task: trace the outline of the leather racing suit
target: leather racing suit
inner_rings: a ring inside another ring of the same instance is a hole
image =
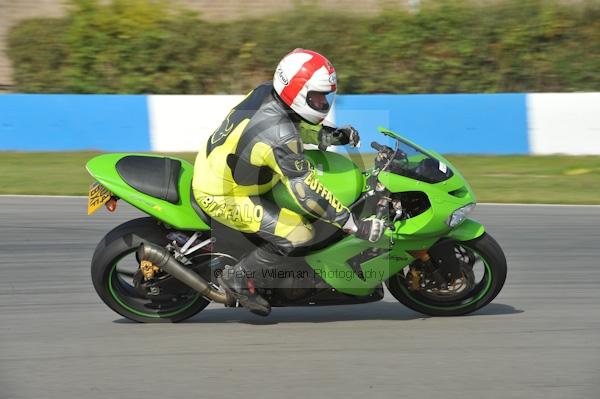
[[[349,210],[330,192],[319,181],[303,154],[303,143],[318,144],[321,125],[310,125],[302,120],[274,94],[272,82],[261,85],[247,95],[245,99],[231,110],[220,126],[209,138],[196,158],[193,182],[194,195],[201,208],[212,218],[220,223],[244,233],[254,234],[275,245],[274,249],[282,255],[288,255],[297,247],[307,243],[313,238],[313,228],[304,216],[285,208],[281,208],[260,196],[273,188],[278,182],[282,182],[300,207],[315,217],[341,227],[350,217]],[[272,263],[277,261],[263,250],[250,255],[247,263]],[[331,144],[347,144],[340,142]]]

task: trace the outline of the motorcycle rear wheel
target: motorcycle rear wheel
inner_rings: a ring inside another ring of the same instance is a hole
[[[506,259],[501,248],[491,235],[484,233],[480,238],[464,242],[456,242],[455,247],[457,253],[462,252],[460,248],[481,261],[482,279],[474,283],[465,292],[461,292],[454,295],[449,294],[441,295],[437,294],[432,290],[409,290],[409,283],[408,272],[402,271],[390,278],[386,283],[391,294],[401,303],[411,309],[424,314],[434,316],[455,316],[466,315],[482,308],[488,304],[499,294],[505,282],[507,271]]]
[[[136,288],[133,281],[137,272],[137,263],[135,252],[142,243],[151,243],[163,246],[167,244],[167,230],[153,218],[140,218],[129,221],[118,226],[107,234],[97,246],[92,259],[91,272],[94,288],[104,303],[117,313],[126,318],[137,322],[150,323],[181,322],[202,311],[210,302],[190,288],[176,281],[171,282],[171,287],[175,289],[167,295],[159,297],[150,297],[145,295]]]

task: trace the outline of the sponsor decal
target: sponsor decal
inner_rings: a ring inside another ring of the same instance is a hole
[[[390,255],[388,258],[393,261],[399,262],[400,261],[407,261],[409,260],[408,257],[403,256],[399,255]]]
[[[240,224],[256,222],[259,223],[262,221],[264,213],[264,209],[262,205],[255,205],[247,203],[239,204],[226,203],[225,201],[220,201],[211,196],[201,196],[199,203],[204,211],[208,213],[212,217],[217,218],[226,219],[235,224]]]
[[[289,81],[285,73],[281,67],[278,67],[276,71],[276,74],[280,81],[286,86],[289,84]]]
[[[296,160],[295,162],[295,166],[297,170],[297,171],[301,171],[305,170],[305,160]]]
[[[337,84],[337,81],[336,72],[334,72],[329,76],[329,80],[328,78],[330,84],[335,85]]]
[[[308,174],[304,181],[307,186],[314,192],[319,195],[327,201],[338,213],[344,211],[344,205],[335,197],[333,193],[328,190],[320,181],[311,174]]]

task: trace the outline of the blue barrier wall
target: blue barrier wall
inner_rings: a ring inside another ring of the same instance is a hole
[[[150,151],[150,142],[148,118],[147,97],[140,95],[36,95],[13,94],[0,96],[0,150],[31,151],[95,150],[114,151]]]
[[[524,154],[529,153],[525,94],[456,94],[454,95],[341,95],[336,102],[335,120],[337,124],[351,124],[358,129],[364,146],[369,146],[371,141],[384,142],[384,137],[375,131],[377,126],[387,127],[427,148],[433,149],[441,153]]]
[[[377,126],[387,127],[430,149],[449,154],[600,154],[600,93],[537,93],[533,94],[458,94],[436,95],[339,95],[335,105],[334,120],[338,125],[352,124],[360,131],[363,145],[360,151],[371,151],[369,144],[374,140],[384,143],[387,139],[376,131]],[[188,95],[183,96],[105,95],[35,95],[8,94],[0,96],[0,150],[36,151],[92,150],[115,151],[195,151],[241,97],[233,96]]]

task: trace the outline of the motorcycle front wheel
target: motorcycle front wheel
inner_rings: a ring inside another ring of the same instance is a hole
[[[461,266],[461,277],[446,286],[442,287],[433,283],[416,268],[411,265],[390,278],[386,283],[391,294],[401,303],[411,309],[421,313],[433,316],[458,316],[467,314],[482,308],[492,301],[500,292],[506,279],[507,267],[505,256],[499,244],[489,234],[485,233],[477,239],[463,242],[455,242],[453,250]]]

